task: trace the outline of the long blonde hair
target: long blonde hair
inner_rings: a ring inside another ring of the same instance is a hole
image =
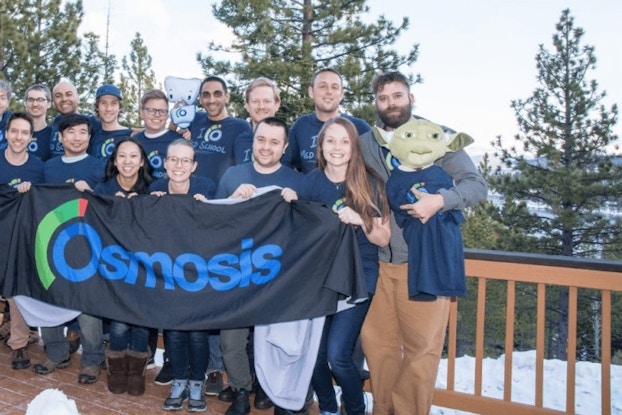
[[[318,147],[316,154],[319,170],[325,171],[327,164],[322,152],[327,128],[334,124],[344,127],[350,140],[351,152],[351,157],[346,170],[346,187],[344,199],[345,204],[358,213],[362,217],[366,232],[370,232],[373,225],[373,219],[379,216],[386,220],[390,214],[386,194],[383,188],[381,177],[366,164],[362,155],[359,135],[353,123],[344,117],[333,117],[325,122],[318,136]]]

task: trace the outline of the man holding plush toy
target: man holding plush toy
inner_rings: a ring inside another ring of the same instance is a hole
[[[392,236],[388,247],[379,249],[380,267],[378,285],[361,333],[364,351],[369,365],[374,402],[373,415],[428,414],[432,403],[438,366],[442,352],[448,320],[451,296],[458,293],[437,291],[433,283],[423,291],[425,295],[419,295],[409,288],[409,248],[397,223],[408,224],[408,216],[424,226],[439,213],[462,210],[486,198],[488,186],[461,145],[454,151],[436,153],[437,159],[433,161],[435,173],[450,175],[446,181],[429,189],[429,194],[411,185],[403,195],[407,203],[392,206]],[[409,128],[399,128],[417,119],[412,114],[414,98],[407,78],[399,72],[388,72],[376,76],[372,84],[377,112],[386,134],[377,129],[360,137],[365,160],[385,181],[389,181],[393,174],[401,175],[408,167],[399,169],[400,163],[408,159],[408,155],[400,156],[393,155],[391,148],[399,154],[399,148],[390,142]],[[447,132],[429,123],[437,138],[444,140]],[[410,264],[416,273],[421,273],[416,264]],[[442,258],[442,252],[433,252],[438,258]],[[430,275],[417,275],[429,281]],[[410,166],[411,171],[423,166]],[[418,181],[419,186],[428,186]],[[420,244],[426,241],[411,241]]]

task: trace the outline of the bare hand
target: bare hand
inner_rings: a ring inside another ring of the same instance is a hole
[[[293,200],[298,200],[297,193],[292,189],[288,188],[284,188],[281,193],[282,196],[285,201],[289,203]]]
[[[443,197],[439,194],[431,194],[414,189],[410,189],[418,200],[416,203],[410,204],[405,204],[400,206],[400,209],[406,210],[408,214],[415,218],[420,220],[424,224],[444,206],[444,202]]]
[[[201,194],[198,193],[193,196],[195,200],[202,202],[207,202],[208,199],[202,194]]]
[[[74,185],[77,190],[83,192],[86,190],[92,191],[92,190],[86,181],[82,180],[76,181]]]
[[[333,210],[338,216],[340,220],[344,223],[353,225],[362,226],[363,225],[363,221],[360,215],[349,207],[345,207],[338,210]]]
[[[16,188],[19,193],[24,193],[29,191],[31,187],[31,182],[27,181],[25,181],[23,182],[18,184]]]
[[[254,185],[250,184],[241,184],[234,192],[230,197],[231,198],[236,198],[241,197],[245,199],[247,199],[251,197],[257,190],[257,189]]]

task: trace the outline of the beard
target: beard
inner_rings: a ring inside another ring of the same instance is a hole
[[[385,128],[387,127],[392,129],[396,129],[405,123],[409,121],[412,115],[412,104],[410,103],[401,107],[392,106],[383,111],[378,110],[378,116],[384,124]]]

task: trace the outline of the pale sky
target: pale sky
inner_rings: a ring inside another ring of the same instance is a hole
[[[552,52],[552,38],[563,9],[570,8],[576,26],[585,29],[583,43],[594,46],[598,67],[587,76],[598,81],[600,91],[606,90],[608,95],[604,102],[608,108],[615,103],[622,108],[622,82],[620,78],[622,65],[622,0],[482,0],[475,2],[460,0],[448,0],[436,2],[406,2],[402,0],[369,0],[372,18],[382,13],[397,24],[403,15],[410,18],[410,28],[396,43],[395,48],[405,52],[414,43],[420,44],[420,58],[410,67],[401,70],[421,74],[425,82],[413,86],[416,102],[416,113],[431,120],[470,134],[476,141],[465,150],[473,156],[490,150],[489,143],[500,134],[506,147],[514,144],[513,136],[519,132],[511,105],[512,100],[529,98],[537,86],[535,59],[540,43]],[[130,43],[136,32],[140,32],[151,55],[156,76],[163,84],[164,76],[193,77],[203,78],[204,74],[196,60],[197,52],[207,53],[207,42],[229,43],[232,35],[228,28],[216,21],[211,12],[212,1],[198,0],[111,0],[109,48],[119,59],[130,52]],[[101,36],[103,50],[106,30],[106,17],[108,2],[100,0],[83,0],[85,14],[81,31],[93,31]],[[622,121],[613,130],[622,138]]]

